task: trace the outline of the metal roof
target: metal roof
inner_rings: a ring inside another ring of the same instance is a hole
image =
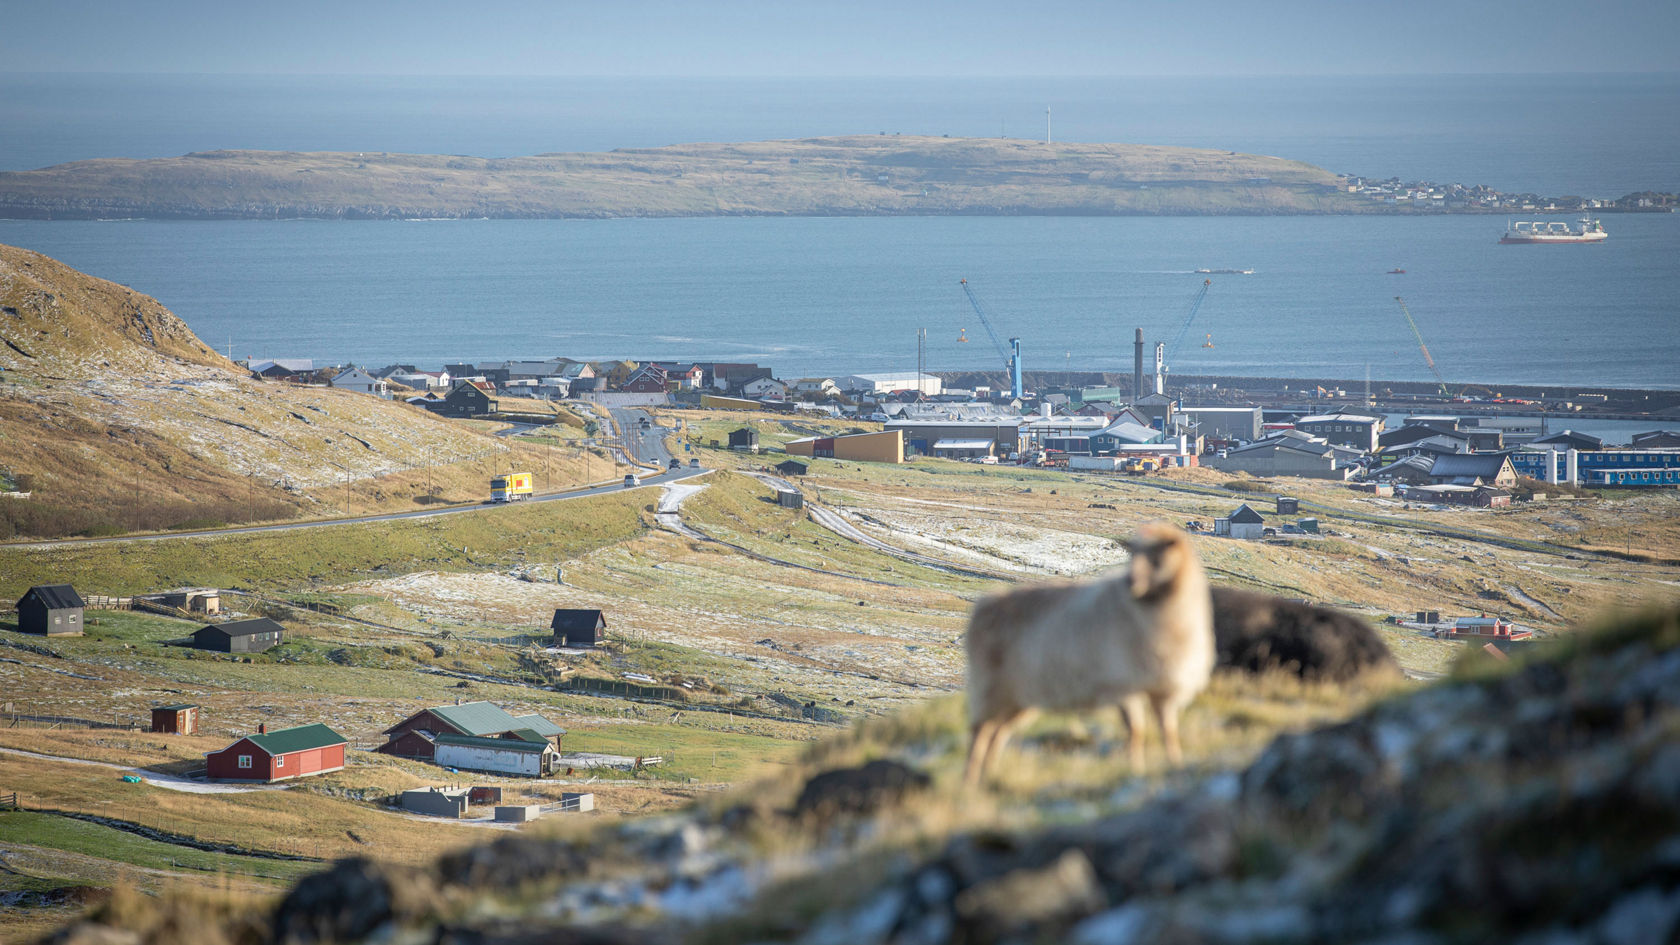
[[[1301,418],[1294,422],[1301,423],[1339,422],[1373,424],[1379,422],[1379,418],[1370,416],[1354,414],[1330,414],[1328,415],[1314,415]]]
[[[197,631],[212,630],[218,631],[229,637],[249,636],[269,632],[283,632],[284,628],[272,619],[266,618],[252,618],[244,620],[218,624],[209,624]]]
[[[1241,504],[1238,509],[1229,516],[1229,520],[1233,523],[1263,523],[1263,518],[1255,511],[1246,504]]]
[[[272,755],[284,754],[346,744],[347,740],[324,724],[317,723],[261,734],[248,735],[244,737]]]
[[[603,611],[599,609],[556,609],[551,622],[551,629],[562,631],[581,630],[589,630],[605,627]]]
[[[551,750],[551,746],[545,738],[528,729],[515,732],[519,737],[509,739],[501,738],[445,734],[437,736],[434,742],[438,745],[450,745],[527,753],[540,753]]]
[[[58,584],[54,585],[40,585],[31,587],[25,595],[25,599],[32,593],[50,610],[85,607],[85,603],[71,584]]]
[[[1161,431],[1134,423],[1128,420],[1120,420],[1091,436],[1107,436],[1135,443],[1149,443],[1160,439]]]
[[[197,708],[198,706],[194,704],[172,704],[153,707],[153,711],[180,711]]]
[[[489,702],[474,702],[451,706],[435,707],[428,710],[435,716],[469,736],[494,735],[520,728],[520,722],[508,712]]]
[[[1490,479],[1499,475],[1508,461],[1505,453],[1482,453],[1480,454],[1446,454],[1437,456],[1430,470],[1430,476],[1436,478],[1461,477],[1478,477]]]
[[[544,737],[552,737],[566,734],[565,730],[553,722],[538,714],[531,714],[516,717],[517,721],[523,726],[523,730],[528,730]]]

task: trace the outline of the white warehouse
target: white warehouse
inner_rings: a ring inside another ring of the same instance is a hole
[[[479,737],[448,734],[435,736],[434,762],[442,766],[466,770],[521,776],[542,777],[552,773],[558,765],[559,754],[548,740],[529,730],[518,730],[505,737]]]

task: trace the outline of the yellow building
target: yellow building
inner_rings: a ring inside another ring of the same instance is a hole
[[[788,442],[784,447],[789,455],[901,464],[904,460],[904,436],[902,431],[893,430],[832,437],[810,437]]]

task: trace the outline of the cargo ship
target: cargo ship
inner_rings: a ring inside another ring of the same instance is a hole
[[[1521,244],[1588,243],[1602,241],[1608,237],[1599,220],[1583,217],[1578,228],[1561,221],[1537,222],[1512,222],[1499,242],[1503,244]]]

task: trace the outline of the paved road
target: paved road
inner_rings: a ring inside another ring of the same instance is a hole
[[[258,526],[250,526],[149,535],[88,539],[64,539],[51,541],[7,543],[0,544],[0,551],[11,549],[38,549],[67,546],[217,537],[253,533],[286,531],[354,524],[426,518],[481,510],[491,507],[489,502],[475,504],[347,518]],[[536,496],[526,502],[563,501],[622,491],[622,481],[609,483],[573,491]],[[642,477],[644,486],[661,485],[703,474],[709,470],[694,468],[685,468]]]
[[[662,470],[667,469],[672,457],[664,443],[665,436],[674,431],[654,423],[650,414],[639,408],[610,408],[610,413],[619,430],[621,442],[627,454],[637,462],[658,466]],[[643,421],[648,422],[644,428]]]

